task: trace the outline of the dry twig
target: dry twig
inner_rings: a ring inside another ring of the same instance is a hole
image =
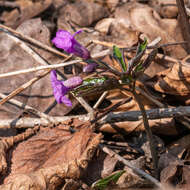
[[[130,168],[137,174],[142,176],[150,181],[158,187],[162,189],[163,189],[162,185],[158,180],[146,173],[142,170],[133,166],[130,162],[125,159],[110,149],[108,148],[104,145],[100,144],[99,147],[106,153],[112,157],[114,157],[125,164],[126,166]]]

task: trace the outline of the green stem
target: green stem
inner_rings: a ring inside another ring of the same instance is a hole
[[[151,131],[148,120],[144,106],[141,101],[138,95],[135,90],[133,90],[133,94],[136,101],[137,102],[143,117],[143,121],[146,133],[147,133],[147,137],[150,145],[150,149],[152,157],[154,170],[155,172],[155,176],[158,180],[159,176],[158,169],[158,158],[155,146],[153,139],[152,131]]]

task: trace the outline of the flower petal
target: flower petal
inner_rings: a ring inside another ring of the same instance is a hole
[[[72,53],[72,49],[71,51],[72,46],[72,42],[69,38],[65,38],[55,37],[54,39],[53,37],[52,43],[58,48],[62,49],[68,53]]]
[[[56,33],[56,37],[63,38],[67,38],[72,39],[73,37],[73,36],[70,32],[63,30],[59,29],[61,30],[58,30]]]
[[[83,72],[88,73],[93,72],[96,68],[98,65],[95,63],[90,63],[84,67],[83,68]]]
[[[72,106],[72,102],[66,97],[68,96],[63,96],[62,99],[62,101],[66,106],[71,107]]]
[[[82,59],[86,59],[90,58],[90,52],[83,46],[74,38],[75,36],[76,35],[82,32],[82,30],[80,30],[74,33],[73,35],[67,31],[63,30],[59,30],[56,34],[56,36],[57,37],[53,38],[52,43],[58,48],[62,49],[68,53],[71,53],[75,55],[84,58]]]

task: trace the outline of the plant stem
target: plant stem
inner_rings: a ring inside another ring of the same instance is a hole
[[[152,154],[153,165],[155,176],[158,179],[159,178],[158,167],[157,168],[158,164],[158,158],[155,146],[153,139],[152,131],[151,131],[148,120],[144,106],[141,101],[138,95],[135,90],[133,90],[133,94],[136,101],[139,107],[143,117],[143,121],[145,129],[147,136],[150,146],[151,156]]]

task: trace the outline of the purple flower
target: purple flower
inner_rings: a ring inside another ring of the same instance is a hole
[[[93,72],[96,68],[98,65],[95,63],[89,63],[89,64],[83,67],[83,72],[88,73]]]
[[[68,53],[71,53],[84,59],[88,59],[90,58],[90,54],[88,50],[83,46],[74,38],[76,34],[78,34],[83,31],[80,30],[73,34],[73,35],[67,31],[63,30],[58,30],[54,39],[53,37],[52,43],[58,48],[62,49]]]
[[[51,79],[51,82],[55,99],[56,99],[57,103],[63,103],[67,106],[72,106],[72,102],[67,98],[66,94],[75,87],[79,86],[82,82],[83,82],[81,78],[77,76],[75,77],[73,77],[65,81],[61,81],[57,79],[57,75],[55,70],[52,70],[50,75]]]

